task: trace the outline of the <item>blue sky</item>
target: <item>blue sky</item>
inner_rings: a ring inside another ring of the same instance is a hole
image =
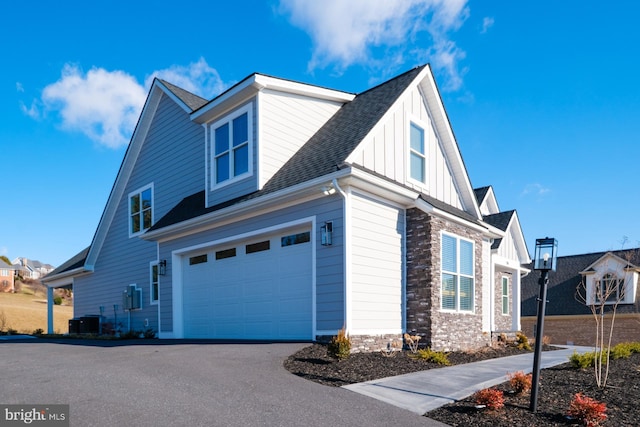
[[[473,186],[493,185],[501,210],[517,209],[530,251],[537,237],[557,237],[561,255],[639,246],[637,173],[640,150],[640,89],[638,82],[640,32],[635,21],[640,8],[636,2],[555,1],[401,0],[283,0],[220,2],[111,1],[106,4],[82,1],[14,1],[0,12],[0,145],[2,152],[3,209],[1,214],[0,255],[23,256],[58,265],[90,244],[153,76],[159,76],[209,99],[253,72],[257,72],[357,93],[418,65],[431,63]]]

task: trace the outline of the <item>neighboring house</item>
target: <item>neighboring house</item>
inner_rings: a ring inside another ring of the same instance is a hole
[[[39,261],[35,260],[31,260],[24,257],[19,257],[12,261],[17,272],[24,278],[35,279],[39,279],[54,270],[53,266],[49,264],[44,264]]]
[[[0,292],[15,292],[15,286],[14,277],[15,275],[14,270],[14,266],[8,264],[4,260],[0,259]]]
[[[474,191],[429,66],[421,66],[357,95],[254,73],[210,102],[162,80],[154,81],[91,245],[43,280],[50,288],[73,285],[75,316],[103,314],[105,321],[123,323],[123,328],[156,330],[161,338],[200,338],[298,340],[323,340],[345,327],[357,350],[374,350],[407,332],[423,335],[423,342],[437,349],[472,348],[488,344],[494,331],[519,329],[519,311],[520,277],[529,271],[520,266],[530,262],[515,211],[500,213],[491,188]]]
[[[640,341],[640,296],[638,296],[638,276],[640,272],[640,249],[622,250],[558,257],[556,271],[549,273],[546,310],[543,334],[549,337],[553,343],[561,344],[570,343],[578,345],[594,345],[596,338],[596,324],[590,305],[597,301],[597,295],[604,295],[596,290],[603,287],[613,290],[605,303],[605,331],[607,338],[614,301],[618,300],[614,325],[613,344],[626,341]],[[522,281],[522,329],[529,337],[534,335],[540,286],[538,282],[540,276],[538,272],[533,272]]]

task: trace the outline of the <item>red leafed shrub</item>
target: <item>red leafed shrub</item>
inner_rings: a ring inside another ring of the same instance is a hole
[[[502,391],[495,389],[490,388],[486,388],[478,391],[473,395],[473,399],[474,399],[477,405],[485,405],[488,409],[495,410],[502,408],[504,405],[504,396]]]
[[[607,408],[605,403],[599,402],[580,393],[577,392],[570,404],[568,415],[584,423],[588,427],[595,427],[600,426],[602,421],[603,421],[608,417],[605,413]]]
[[[522,371],[518,371],[516,372],[507,374],[507,378],[511,387],[513,391],[517,394],[528,392],[531,388],[532,384],[532,374],[526,374]]]

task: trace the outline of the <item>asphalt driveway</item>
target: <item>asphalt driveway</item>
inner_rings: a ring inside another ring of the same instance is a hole
[[[132,343],[119,342],[29,340],[25,341],[0,341],[0,358],[4,365],[0,375],[0,404],[70,404],[70,426],[302,426],[338,425],[353,426],[443,426],[443,424],[345,389],[323,386],[292,375],[282,367],[283,360],[306,344],[261,343],[233,344],[155,340]]]

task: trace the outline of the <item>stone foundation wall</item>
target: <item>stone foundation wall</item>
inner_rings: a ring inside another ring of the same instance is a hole
[[[595,343],[595,318],[591,315],[576,315],[572,316],[545,316],[543,335],[549,337],[552,344],[565,344],[572,343],[576,345],[593,346]],[[640,341],[640,314],[618,314],[615,321],[612,342],[612,346],[622,342],[636,342]],[[521,317],[522,332],[529,337],[534,337],[535,333],[536,317]],[[607,335],[610,322],[610,318],[605,318],[605,329]]]
[[[482,333],[482,237],[480,233],[455,223],[414,208],[407,210],[406,232],[407,236],[407,333],[422,336],[421,342],[435,350],[468,350],[490,345],[491,335]],[[473,313],[464,313],[444,312],[440,310],[441,230],[475,242],[475,279],[474,287],[475,309]]]
[[[383,349],[387,349],[389,344],[394,340],[401,344],[401,348],[403,343],[402,334],[386,334],[384,335],[354,335],[349,337],[351,341],[351,353],[365,353],[379,351]],[[316,341],[324,343],[329,343],[333,336],[317,336]]]

